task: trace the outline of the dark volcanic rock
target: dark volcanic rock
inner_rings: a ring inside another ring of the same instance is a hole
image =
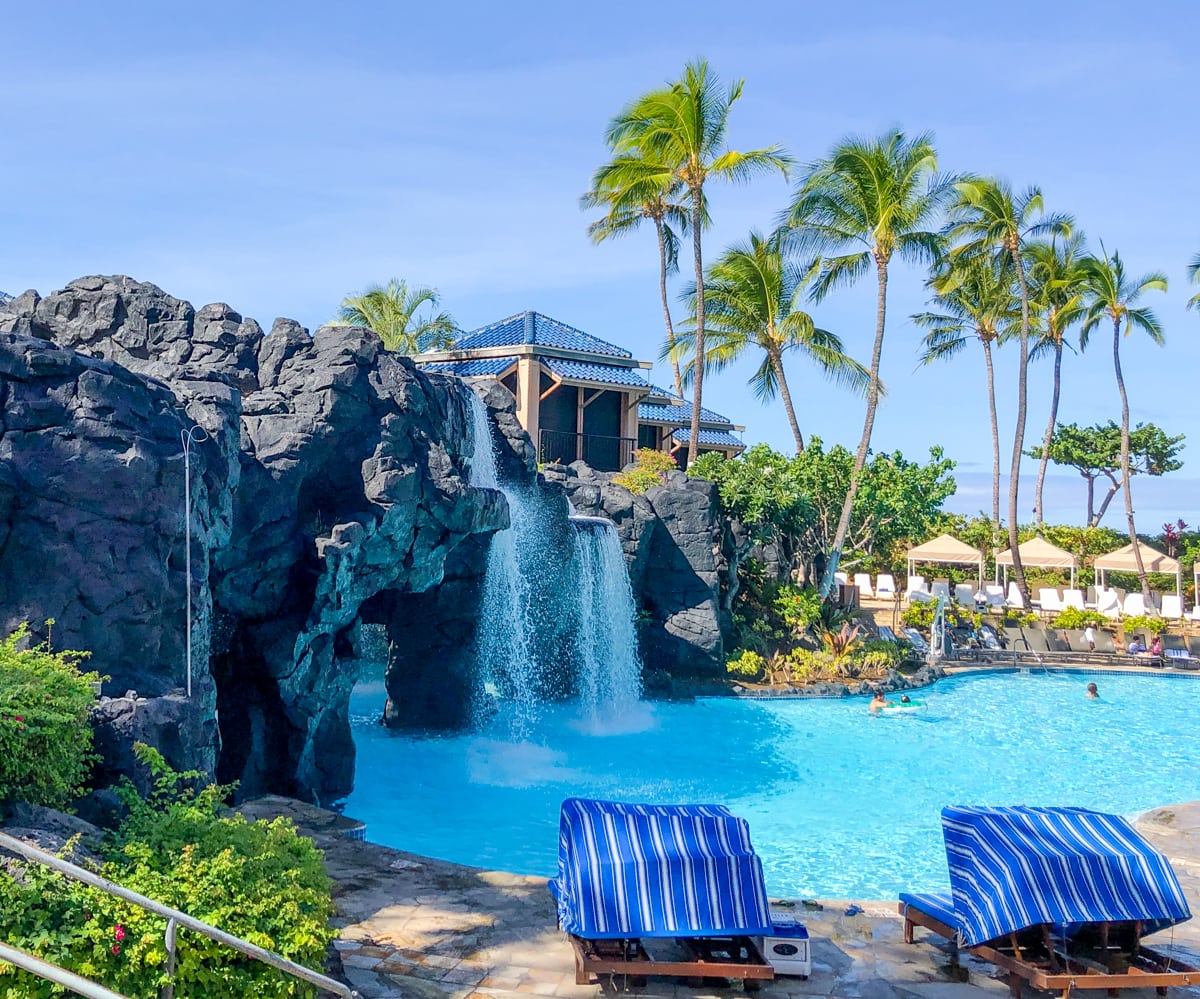
[[[0,626],[55,617],[54,647],[90,649],[94,667],[113,678],[105,691],[136,690],[142,698],[105,701],[96,710],[106,772],[128,772],[130,740],[153,741],[176,766],[211,768],[250,794],[264,789],[329,800],[350,790],[354,755],[347,717],[348,693],[357,675],[360,610],[382,594],[419,594],[441,583],[446,557],[465,540],[508,525],[503,495],[470,488],[465,474],[473,446],[467,398],[458,380],[422,374],[408,360],[384,352],[377,336],[360,328],[323,328],[311,336],[292,320],[276,320],[269,335],[224,304],[194,308],[150,285],[122,277],[91,277],[43,299],[28,292],[0,310]],[[192,428],[193,700],[176,691],[185,684],[185,544],[181,433]],[[400,666],[410,651],[395,649]]]

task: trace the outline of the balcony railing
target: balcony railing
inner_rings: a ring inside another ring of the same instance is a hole
[[[539,462],[567,464],[581,459],[594,469],[601,471],[617,471],[631,462],[636,441],[632,438],[570,433],[543,429],[539,435]]]

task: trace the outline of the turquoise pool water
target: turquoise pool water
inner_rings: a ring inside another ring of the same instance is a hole
[[[346,813],[366,822],[368,839],[410,851],[472,865],[540,875],[555,873],[558,808],[563,797],[577,795],[655,802],[721,802],[749,821],[771,894],[794,897],[889,899],[902,890],[940,890],[947,886],[938,811],[946,804],[1077,804],[1125,814],[1200,796],[1199,684],[1193,677],[990,673],[956,677],[916,693],[926,707],[900,716],[871,717],[865,699],[762,701],[708,699],[692,704],[646,704],[606,732],[579,722],[569,705],[546,710],[529,740],[512,741],[503,716],[483,733],[445,737],[393,736],[376,724],[384,698],[382,684],[359,684],[351,704],[358,754],[356,789],[346,802]],[[1093,679],[1101,688],[1100,702],[1085,699],[1085,685]]]

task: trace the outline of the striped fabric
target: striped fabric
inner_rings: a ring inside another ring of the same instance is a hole
[[[584,939],[607,939],[770,934],[771,922],[761,864],[750,842],[748,824],[719,805],[656,806],[570,798],[563,802],[560,815],[559,876],[549,884],[557,902],[561,928]]]
[[[1142,920],[1147,934],[1190,918],[1189,908],[1169,862],[1120,817],[1080,808],[1011,807],[948,807],[941,811],[956,923],[966,946],[973,946],[1027,927],[1047,923],[1062,927],[1073,923]]]

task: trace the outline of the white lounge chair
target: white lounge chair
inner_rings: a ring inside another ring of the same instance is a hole
[[[1143,595],[1139,592],[1133,592],[1125,596],[1122,608],[1123,615],[1127,617],[1134,616],[1143,616],[1147,615],[1147,608]]]
[[[1003,608],[1005,601],[1005,597],[1004,588],[999,584],[987,584],[984,589],[984,593],[986,597],[986,603],[989,608]]]
[[[1115,620],[1120,616],[1121,606],[1118,592],[1113,589],[1098,590],[1097,610],[1107,618]]]
[[[893,575],[885,573],[880,573],[877,577],[875,590],[876,596],[881,597],[893,598],[896,592],[896,587]]]
[[[1182,598],[1176,594],[1164,594],[1162,598],[1161,613],[1164,618],[1171,620],[1180,620],[1183,616]]]
[[[838,585],[845,586],[849,584],[849,579],[847,573],[841,571],[837,571],[834,576],[835,582]]]
[[[861,597],[871,597],[874,595],[872,587],[870,574],[865,573],[856,573],[853,578],[853,584],[858,590]]]
[[[1045,613],[1055,613],[1060,612],[1064,607],[1057,588],[1039,588],[1039,600],[1041,611]]]
[[[928,593],[928,587],[926,579],[923,575],[909,575],[907,578],[906,592],[920,591]]]
[[[1073,608],[1082,611],[1086,610],[1086,605],[1083,591],[1079,589],[1065,589],[1063,593],[1062,605],[1064,609],[1069,608]]]
[[[973,607],[975,598],[975,591],[973,586],[968,583],[960,583],[955,585],[954,590],[954,595],[955,601],[964,607]]]
[[[1200,604],[1196,604],[1186,616],[1187,620],[1196,622],[1200,622]]]
[[[1024,600],[1021,594],[1020,590],[1015,581],[1010,581],[1008,585],[1006,604],[1009,608],[1022,611],[1026,609]]]
[[[947,604],[951,601],[952,597],[949,583],[946,581],[935,581],[932,585],[930,593],[934,599],[942,598]]]

